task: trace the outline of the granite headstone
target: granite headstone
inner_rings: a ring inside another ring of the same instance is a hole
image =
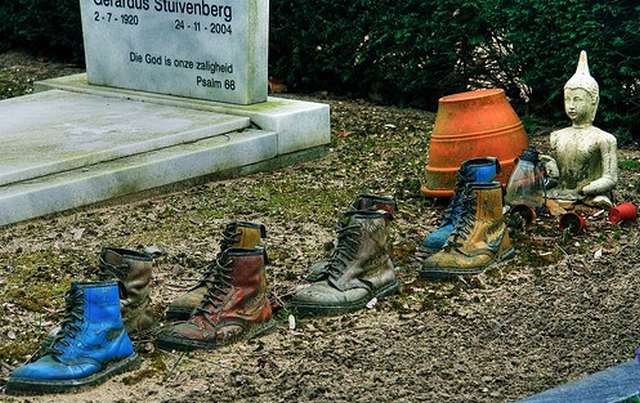
[[[239,104],[251,104],[267,101],[268,18],[269,0],[80,0],[88,80],[90,84],[100,85]]]

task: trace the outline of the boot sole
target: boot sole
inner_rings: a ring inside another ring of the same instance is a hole
[[[364,309],[369,301],[374,298],[381,299],[385,297],[399,292],[400,288],[400,284],[396,281],[378,290],[373,297],[369,297],[344,305],[329,305],[307,304],[290,304],[286,307],[299,317],[312,316],[327,316],[338,315]]]
[[[421,271],[420,274],[422,278],[429,279],[447,279],[459,276],[480,274],[498,264],[502,262],[510,259],[515,256],[515,248],[511,248],[495,260],[484,266],[465,269],[455,268],[429,268]]]
[[[186,339],[175,337],[158,337],[156,340],[157,347],[168,352],[173,350],[180,351],[211,350],[230,345],[243,340],[250,340],[261,336],[267,333],[276,326],[277,322],[273,319],[270,320],[262,324],[253,326],[249,328],[244,332],[235,337],[220,342],[212,341],[209,342]]]
[[[25,378],[9,378],[6,387],[6,393],[10,395],[35,395],[55,393],[65,393],[78,392],[90,387],[101,384],[112,377],[136,368],[139,366],[140,362],[138,355],[134,352],[132,355],[122,360],[108,363],[105,369],[84,378],[69,380],[61,380],[41,381]]]

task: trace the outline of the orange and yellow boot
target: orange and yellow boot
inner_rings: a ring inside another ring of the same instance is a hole
[[[513,257],[515,253],[510,240],[507,227],[503,219],[503,197],[501,185],[497,182],[490,183],[472,183],[467,185],[463,197],[464,204],[462,216],[451,234],[442,250],[428,258],[423,264],[421,272],[422,277],[429,278],[438,278],[481,273],[489,267],[499,262]]]

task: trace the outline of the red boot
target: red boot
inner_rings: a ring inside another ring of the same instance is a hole
[[[173,350],[212,349],[245,338],[249,338],[264,329],[272,316],[271,306],[266,294],[266,278],[265,274],[266,252],[263,248],[247,249],[232,248],[224,252],[216,262],[217,271],[207,282],[207,292],[189,320],[162,329],[157,338],[158,346],[163,349]]]

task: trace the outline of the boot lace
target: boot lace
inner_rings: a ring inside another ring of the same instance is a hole
[[[326,270],[327,275],[332,279],[338,279],[343,273],[349,261],[350,260],[354,259],[358,251],[360,235],[361,235],[361,227],[356,224],[340,224],[337,229],[337,239],[336,246],[330,258],[329,258]]]
[[[468,235],[474,224],[476,212],[476,195],[467,189],[463,192],[460,203],[461,207],[461,212],[447,243],[447,247],[456,248],[462,246],[462,242],[467,239]]]
[[[465,186],[466,180],[464,176],[458,171],[456,174],[456,183],[455,192],[453,197],[449,205],[445,211],[441,225],[442,226],[453,224],[456,222],[456,217],[460,216],[464,212],[463,208],[462,201],[465,191]]]
[[[230,248],[239,241],[239,237],[241,236],[241,232],[237,231],[237,226],[234,224],[230,224],[225,229],[222,234],[223,237],[220,243],[220,249],[213,263],[206,266],[200,281],[195,288],[205,285],[205,286],[215,277],[220,266],[219,264],[226,250]]]
[[[214,311],[219,310],[224,302],[224,297],[232,286],[231,267],[233,260],[224,252],[212,265],[211,275],[207,279],[203,280],[207,287],[207,291],[199,305],[194,312],[194,315],[201,313],[205,314],[203,316],[211,326],[215,326],[207,314],[211,312],[210,307],[213,307]]]
[[[69,290],[65,296],[65,303],[66,305],[64,318],[61,324],[61,329],[56,335],[54,340],[45,352],[57,356],[63,354],[65,347],[69,347],[71,340],[73,340],[81,329],[81,324],[84,318],[83,294],[81,290],[76,288]]]

